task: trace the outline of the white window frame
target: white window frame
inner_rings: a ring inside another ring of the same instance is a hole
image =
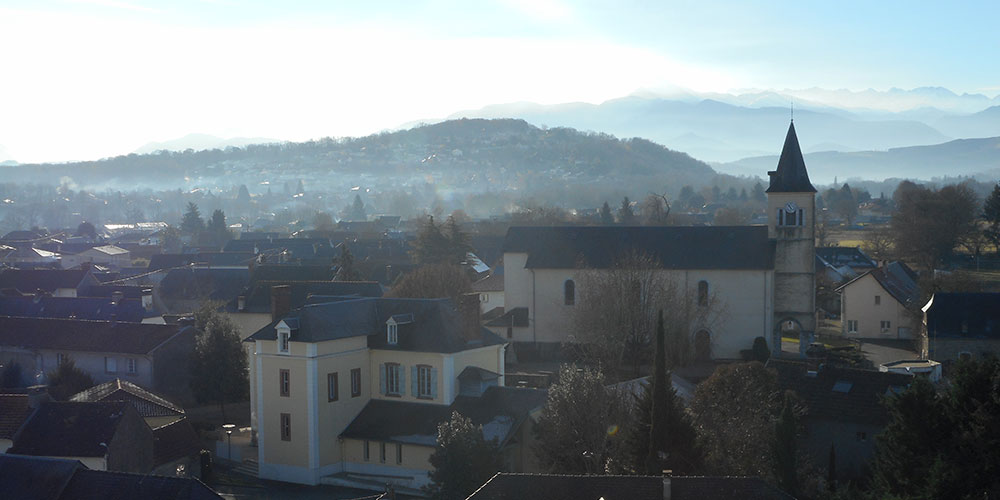
[[[351,370],[351,397],[357,397],[361,396],[362,389],[361,380],[361,368],[356,368]]]
[[[880,333],[887,333],[891,331],[891,321],[887,320],[883,320],[881,321],[880,322]]]
[[[858,320],[846,320],[847,322],[847,333],[858,333]]]
[[[418,392],[417,396],[421,398],[432,398],[433,393],[432,382],[432,375],[431,373],[432,367],[428,365],[417,365],[417,382]]]
[[[395,322],[387,323],[387,343],[390,345],[398,345],[398,326]]]
[[[137,362],[135,358],[127,358],[126,361],[127,373],[133,375],[137,374]]]
[[[402,395],[402,390],[400,377],[402,370],[402,366],[397,363],[386,363],[385,365],[386,371],[386,394],[397,396]]]
[[[278,353],[288,354],[290,351],[290,330],[285,328],[278,328]]]

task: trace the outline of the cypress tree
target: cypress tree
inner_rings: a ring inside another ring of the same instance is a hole
[[[666,361],[664,339],[665,335],[662,309],[658,314],[656,334],[656,346],[652,397],[653,395],[651,418],[649,448],[646,463],[647,472],[651,474],[657,474],[661,463],[659,452],[667,452],[666,433],[663,424],[665,413],[671,409],[664,407],[668,403],[667,386]]]

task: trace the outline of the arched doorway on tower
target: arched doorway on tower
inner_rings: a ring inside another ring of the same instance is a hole
[[[781,346],[781,351],[788,353],[798,353],[800,349],[799,343],[803,329],[801,324],[797,319],[790,317],[786,317],[777,322],[775,327],[776,331],[776,345]]]
[[[694,353],[695,361],[710,361],[712,357],[711,348],[711,335],[706,329],[700,329],[694,335]]]

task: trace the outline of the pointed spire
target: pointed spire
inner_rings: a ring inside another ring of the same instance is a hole
[[[816,192],[809,179],[805,164],[795,131],[794,122],[790,124],[776,170],[768,172],[770,179],[770,185],[766,192],[770,193],[777,192]]]

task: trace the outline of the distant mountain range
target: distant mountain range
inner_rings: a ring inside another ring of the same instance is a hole
[[[904,178],[928,180],[938,177],[953,176],[973,176],[985,181],[996,181],[1000,176],[1000,137],[978,139],[959,139],[936,145],[895,148],[883,151],[839,152],[828,151],[804,154],[805,160],[814,183],[831,183],[835,176],[842,180],[857,178],[868,180],[879,180],[889,178]],[[772,169],[777,163],[778,155],[771,155],[743,159],[735,162],[713,165],[719,172],[735,175],[758,175],[764,169]]]
[[[134,150],[134,154],[145,154],[163,150],[168,151],[184,151],[190,149],[196,151],[215,149],[224,149],[228,147],[240,147],[252,144],[258,144],[282,142],[276,139],[260,138],[245,138],[241,137],[229,138],[223,138],[206,134],[192,133],[179,138],[160,142],[150,142]]]

